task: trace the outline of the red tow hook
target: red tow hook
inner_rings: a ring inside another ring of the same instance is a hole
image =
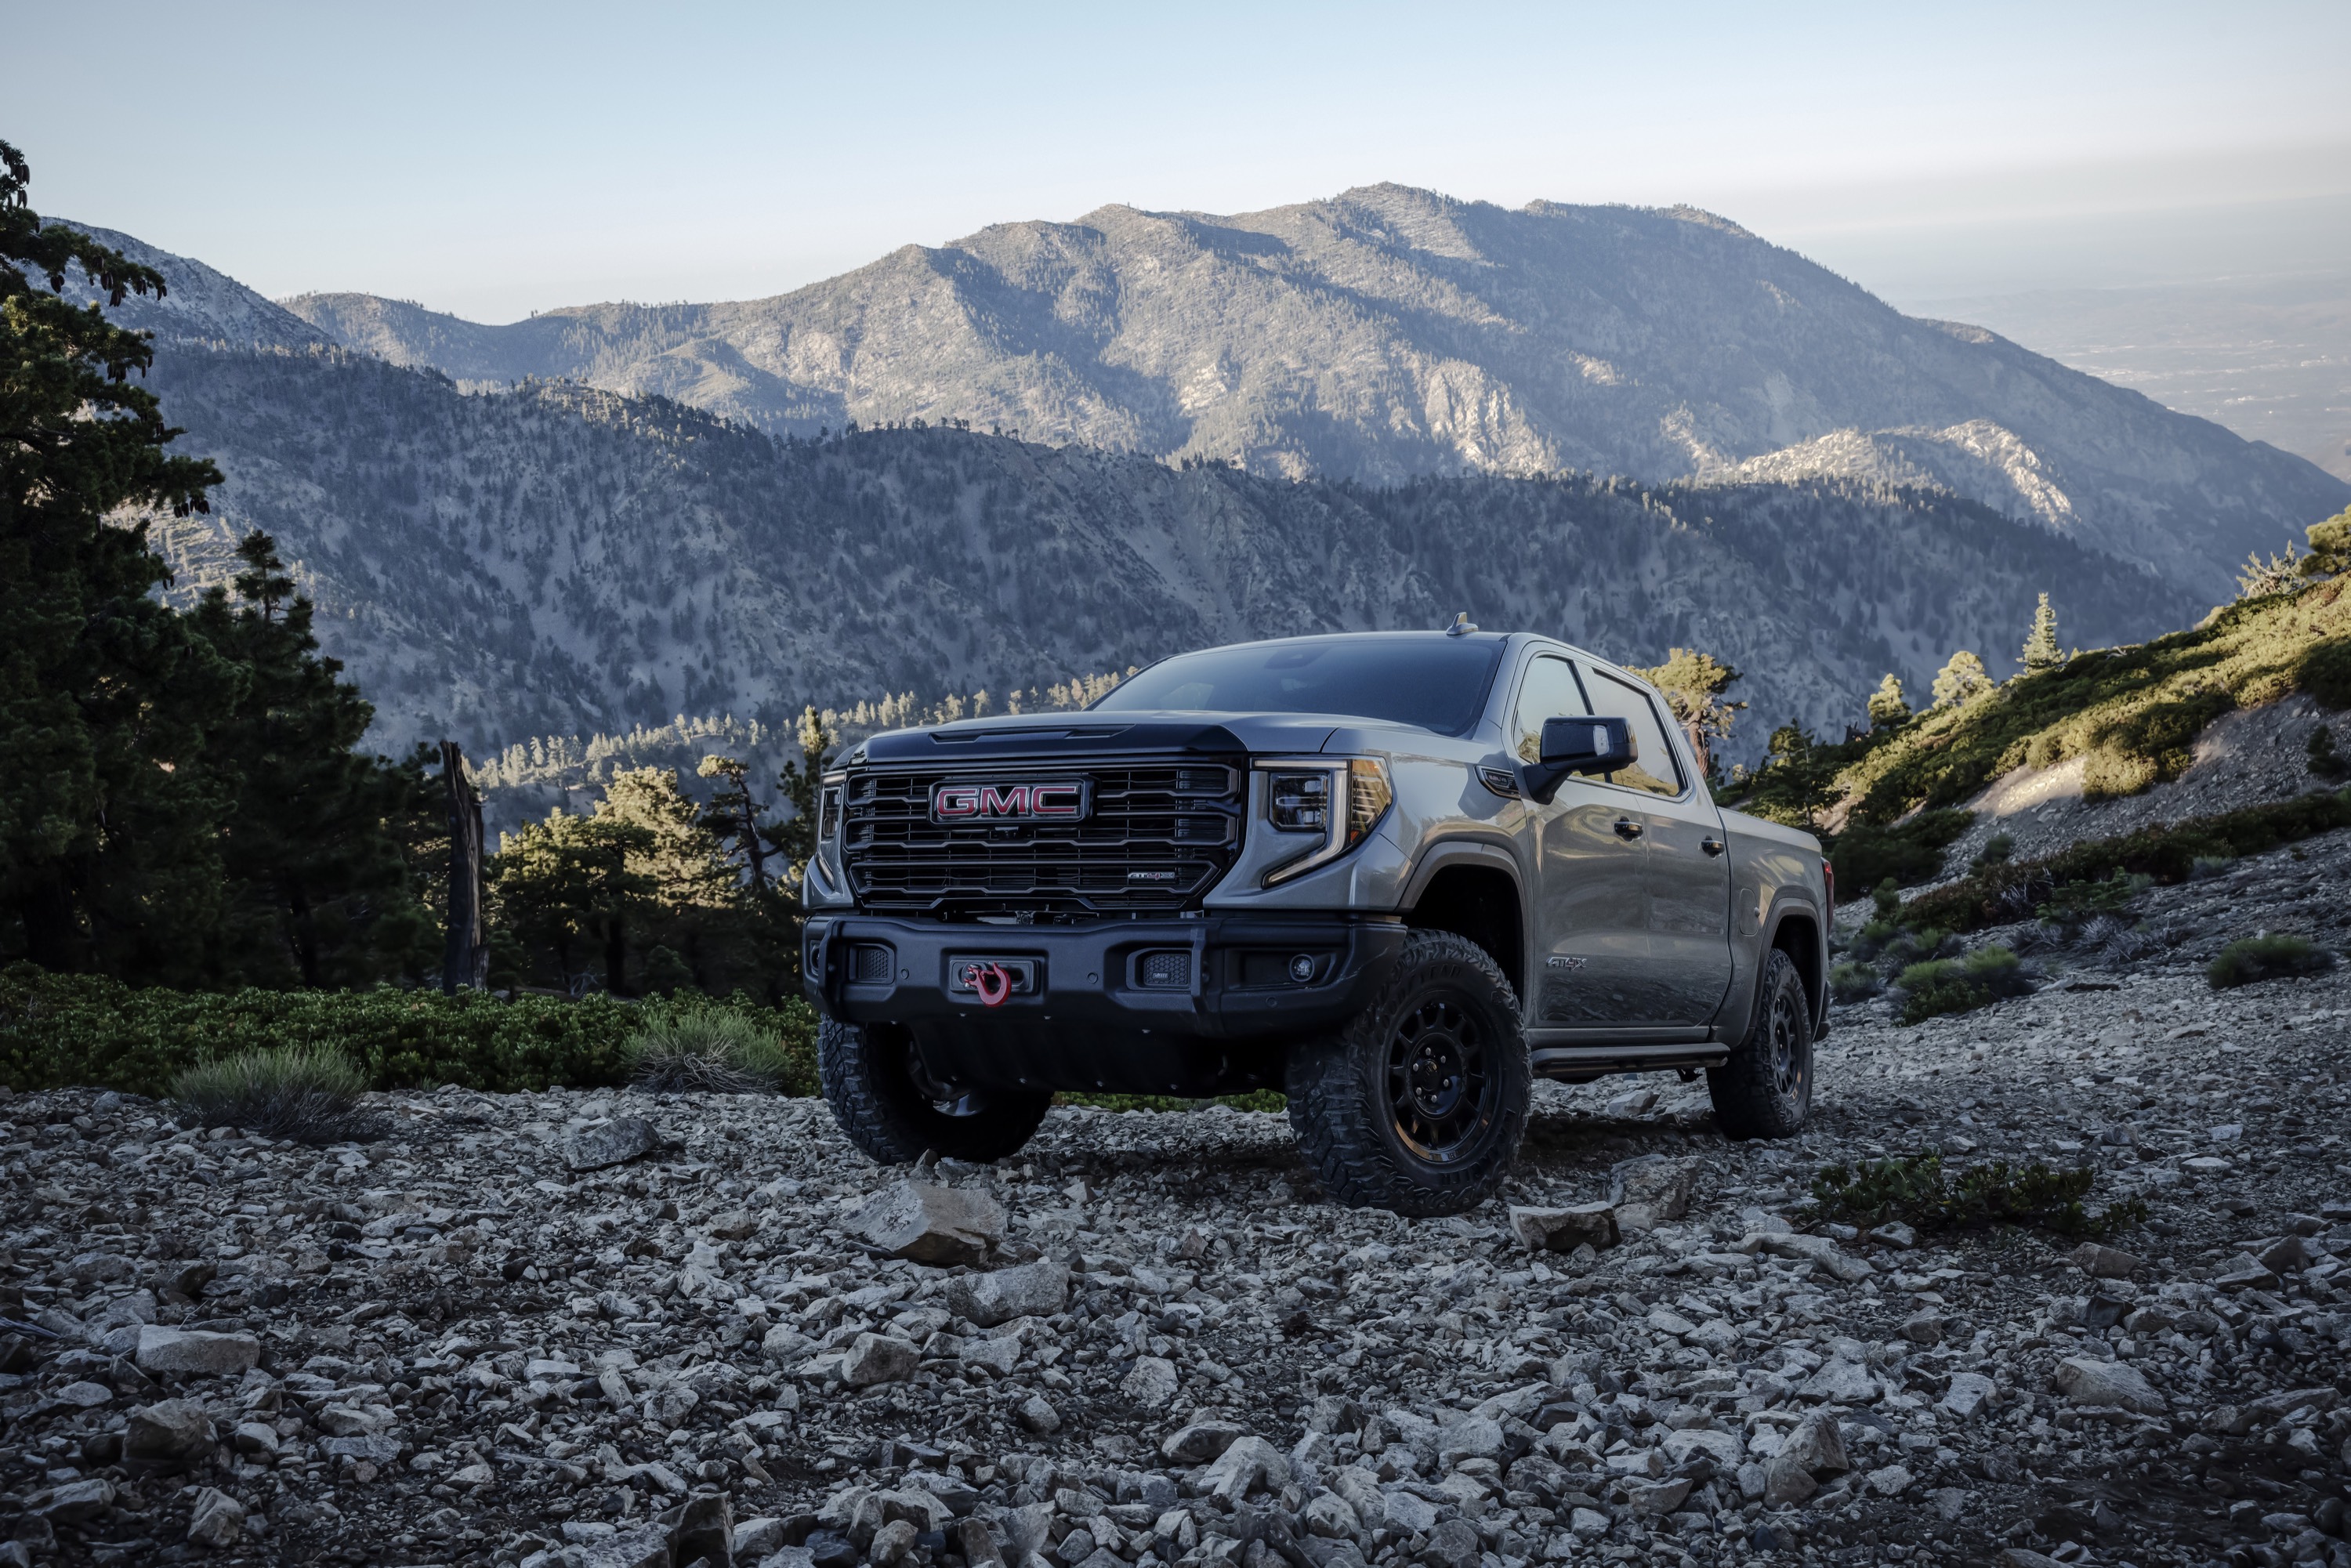
[[[1009,996],[1012,986],[1012,977],[999,963],[974,964],[967,972],[967,977],[984,1006],[990,1008],[1000,1006]]]

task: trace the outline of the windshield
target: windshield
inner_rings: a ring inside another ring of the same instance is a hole
[[[1499,639],[1360,636],[1251,644],[1179,655],[1152,665],[1116,687],[1094,705],[1096,711],[1169,710],[1331,714],[1410,725],[1447,735],[1461,735],[1476,722],[1505,643]]]

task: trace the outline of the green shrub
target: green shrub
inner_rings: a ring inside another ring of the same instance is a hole
[[[1983,1228],[1997,1224],[2033,1226],[2070,1236],[2105,1235],[2146,1219],[2144,1200],[2133,1198],[2090,1215],[2082,1205],[2096,1178],[2091,1167],[2062,1173],[2038,1161],[2016,1167],[1997,1160],[1968,1168],[1954,1184],[1947,1176],[1939,1155],[1924,1154],[1863,1166],[1857,1172],[1841,1164],[1822,1168],[1811,1186],[1819,1217],[1866,1227],[1898,1220],[1923,1231]]]
[[[681,1009],[649,1024],[626,1043],[622,1051],[637,1086],[655,1092],[812,1093],[815,1089],[813,1065],[804,1051],[795,1052],[778,1036],[740,1013],[722,1009]]]
[[[1896,984],[1903,995],[1901,1022],[1913,1025],[1931,1017],[1972,1010],[2001,998],[2024,994],[2032,988],[2032,979],[2015,953],[1995,944],[1977,950],[1961,958],[1941,958],[1911,965],[1902,971]]]
[[[2008,863],[2013,857],[2015,840],[2012,834],[2004,831],[1994,834],[1971,863],[1971,871],[1980,872],[1991,867]]]
[[[2306,744],[2309,772],[2319,777],[2338,780],[2351,775],[2351,759],[2341,755],[2335,747],[2330,727],[2323,725],[2314,730]]]
[[[2063,890],[2078,883],[2107,882],[2120,870],[2168,885],[2187,880],[2199,862],[2258,853],[2351,824],[2351,790],[2317,793],[2074,845],[2053,856],[2001,866],[1913,898],[1902,909],[1904,923],[1966,932],[2026,918]]]
[[[772,1009],[739,995],[723,1003],[693,994],[634,1004],[595,996],[577,1002],[536,995],[505,1000],[488,993],[405,991],[386,988],[355,992],[246,990],[219,994],[135,988],[99,977],[54,975],[21,962],[0,970],[0,1082],[21,1091],[83,1084],[162,1096],[181,1071],[242,1052],[298,1042],[339,1051],[374,1089],[454,1084],[496,1092],[623,1083],[630,1069],[623,1047],[640,1030],[681,1013],[716,1009],[741,1014],[812,1063],[815,1017],[798,998]]]
[[[2335,955],[2315,946],[2304,937],[2289,934],[2269,934],[2233,941],[2221,949],[2208,967],[2208,982],[2213,989],[2231,988],[2264,980],[2322,973],[2335,967]]]
[[[2351,637],[2335,636],[2314,644],[2304,654],[2296,670],[2295,685],[2332,710],[2351,706]]]
[[[1829,979],[1831,992],[1836,1001],[1849,1004],[1867,999],[1884,988],[1882,978],[1875,968],[1865,964],[1850,962],[1836,965],[1831,969]]]
[[[1900,887],[1932,880],[1940,873],[1945,849],[1967,831],[1974,818],[1965,810],[1927,810],[1888,828],[1856,823],[1837,838],[1830,858],[1841,886],[1879,886],[1890,882]]]
[[[295,1044],[239,1053],[183,1070],[172,1081],[170,1096],[181,1108],[183,1124],[209,1127],[232,1126],[274,1137],[317,1144],[372,1136],[374,1123],[357,1114],[358,1101],[368,1086],[357,1069],[340,1051],[319,1046]]]

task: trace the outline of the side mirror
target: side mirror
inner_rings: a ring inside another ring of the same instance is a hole
[[[1520,768],[1521,791],[1530,800],[1548,804],[1561,784],[1570,776],[1610,773],[1627,767],[1637,759],[1637,746],[1625,718],[1608,716],[1590,717],[1557,717],[1546,720],[1541,733],[1541,763]]]

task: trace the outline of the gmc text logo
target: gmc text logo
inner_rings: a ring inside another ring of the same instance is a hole
[[[989,784],[944,783],[935,786],[931,797],[932,821],[946,823],[1009,821],[1074,821],[1086,815],[1087,789],[1081,781],[1057,781],[1031,783]]]

